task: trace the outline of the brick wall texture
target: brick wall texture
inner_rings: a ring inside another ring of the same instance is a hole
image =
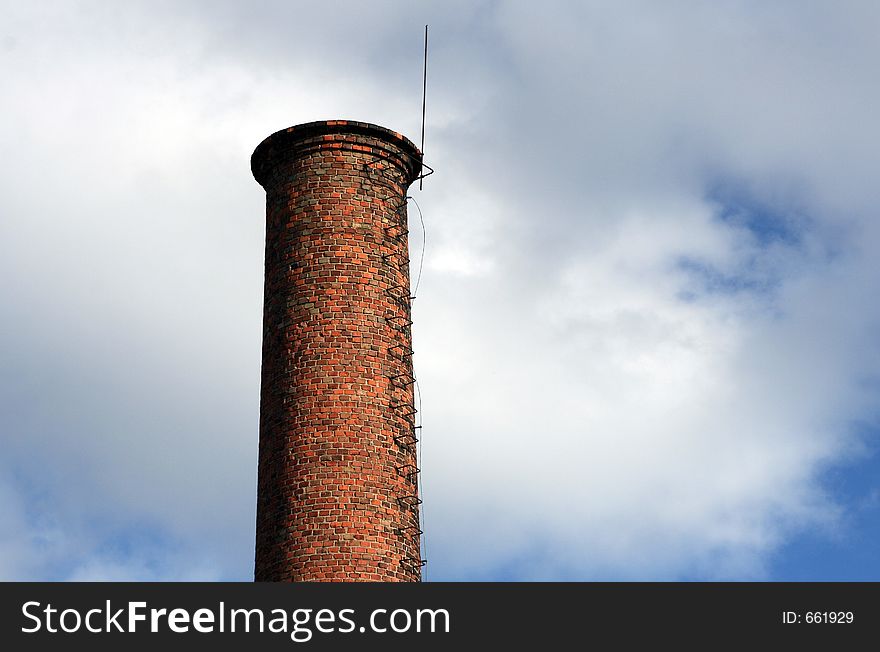
[[[380,126],[350,121],[326,121],[299,125],[273,134],[259,145],[252,156],[252,173],[266,191],[266,241],[255,576],[256,581],[420,581],[421,571],[413,389],[406,197],[407,189],[421,171],[421,153],[407,138]]]

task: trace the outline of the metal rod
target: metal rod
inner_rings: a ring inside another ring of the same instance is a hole
[[[426,103],[426,90],[427,68],[428,44],[428,24],[425,27],[424,52],[423,79],[423,92],[422,113],[421,136],[421,149],[422,157],[424,157],[425,125]],[[420,174],[419,183],[419,189],[422,190],[422,183],[423,179]]]

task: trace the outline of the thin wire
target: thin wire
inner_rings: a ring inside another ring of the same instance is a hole
[[[421,390],[413,367],[412,373],[417,403],[417,413],[418,425],[422,431],[421,436],[417,444],[417,466],[421,466],[423,458],[422,444],[424,437]],[[426,247],[426,228],[422,212],[418,203],[412,196],[406,198],[412,200],[418,211],[423,234],[421,251],[419,259],[419,265],[416,282],[413,293],[413,301],[417,295],[423,270]],[[423,501],[419,506],[420,526],[422,532],[422,559],[428,560],[427,532],[424,502],[424,493],[421,473],[418,473],[418,491]],[[427,563],[423,571],[423,580],[428,582]]]
[[[424,261],[426,248],[426,228],[422,212],[418,203],[413,197],[408,197],[409,200],[413,201],[417,208],[423,233],[423,237],[416,283],[413,292],[413,300],[418,295],[418,291],[422,275]]]

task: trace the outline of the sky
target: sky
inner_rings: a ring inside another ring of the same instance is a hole
[[[877,117],[880,5],[873,2],[379,2],[3,2],[0,6],[0,551],[0,580],[251,580],[253,568],[265,199],[249,170],[250,153],[267,134],[294,124],[321,119],[362,119],[419,139],[424,24],[430,24],[425,160],[437,172],[412,192],[424,214],[424,233],[411,209],[411,250],[426,256],[414,313],[414,357],[422,399],[422,471],[427,580],[880,580],[880,264],[880,133]]]

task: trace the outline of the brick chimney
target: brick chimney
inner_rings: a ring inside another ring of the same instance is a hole
[[[256,581],[419,581],[421,576],[420,529],[413,389],[406,196],[408,187],[421,173],[421,154],[413,143],[396,132],[368,123],[338,120],[302,124],[272,134],[256,148],[251,161],[253,175],[266,191],[266,242],[255,571]]]

